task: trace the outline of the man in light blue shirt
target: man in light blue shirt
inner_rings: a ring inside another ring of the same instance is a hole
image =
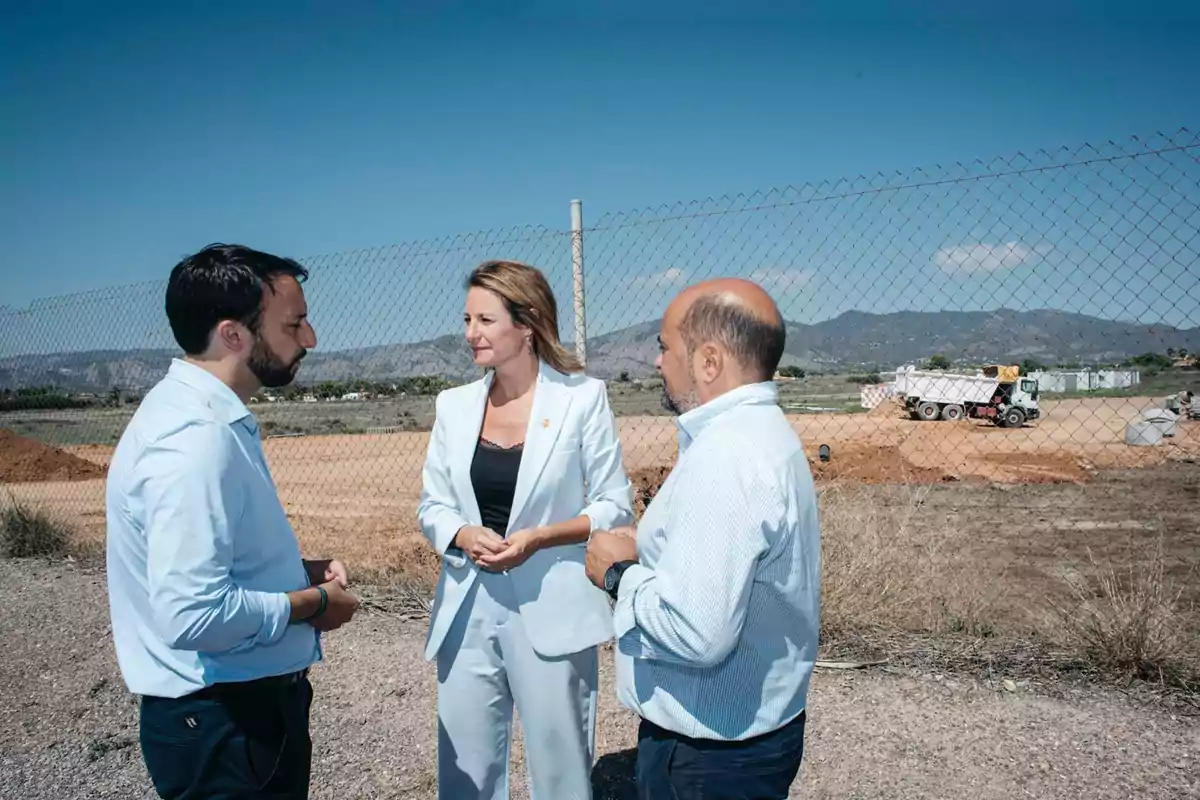
[[[305,353],[316,344],[301,285],[308,273],[296,262],[239,246],[213,245],[183,260],[172,271],[166,291],[166,315],[184,357],[174,359],[166,376],[147,393],[121,438],[109,468],[106,491],[108,591],[116,656],[127,688],[141,697],[139,742],[154,788],[164,800],[211,798],[307,798],[311,755],[308,718],[312,694],[306,670],[321,658],[320,631],[333,630],[350,620],[359,602],[347,590],[347,570],[339,561],[304,561],[268,469],[257,423],[245,404],[259,388],[290,384]]]
[[[817,503],[810,469],[799,439],[779,407],[772,378],[785,348],[785,325],[773,301],[759,286],[743,280],[721,279],[689,287],[670,304],[662,321],[658,367],[664,379],[664,405],[678,415],[679,460],[634,530],[594,533],[589,544],[588,576],[613,596],[618,697],[640,717],[637,777],[640,798],[786,798],[801,763],[807,695],[819,640],[820,556]]]

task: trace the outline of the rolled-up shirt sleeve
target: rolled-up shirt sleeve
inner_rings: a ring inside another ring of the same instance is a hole
[[[615,632],[621,652],[633,657],[704,668],[718,664],[734,649],[744,623],[750,591],[758,561],[768,551],[770,531],[777,528],[783,505],[770,477],[755,469],[751,456],[743,455],[694,461],[687,474],[680,475],[672,495],[661,556],[653,569],[633,564],[623,574],[614,611]]]
[[[247,484],[232,473],[232,454],[238,445],[235,435],[227,425],[195,422],[148,445],[138,465],[145,506],[147,553],[147,586],[157,634],[170,648],[215,653],[280,641],[286,631],[291,611],[287,593],[254,591],[238,586],[231,574],[234,548],[233,525],[243,512]]]
[[[590,502],[581,513],[589,518],[589,535],[597,530],[606,530],[633,522],[632,485],[624,467],[621,447],[615,418],[611,410],[605,385],[601,382],[591,405],[585,413],[582,437],[584,464]]]

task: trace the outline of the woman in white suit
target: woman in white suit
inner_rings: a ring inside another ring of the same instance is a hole
[[[598,645],[613,636],[608,595],[591,584],[585,573],[586,545],[592,531],[632,523],[632,493],[604,383],[581,374],[581,365],[558,340],[557,304],[545,276],[533,267],[506,260],[482,263],[468,276],[464,323],[476,365],[488,368],[483,379],[439,393],[417,515],[424,534],[443,559],[426,645],[426,658],[438,661],[438,778],[440,798],[507,798],[509,750],[514,703],[523,728],[531,794],[534,800],[590,799],[598,673]]]

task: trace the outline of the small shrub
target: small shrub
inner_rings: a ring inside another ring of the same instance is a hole
[[[6,558],[27,558],[65,555],[68,551],[71,540],[71,531],[68,525],[56,520],[40,509],[32,508],[19,501],[12,500],[0,512],[0,555]]]
[[[1198,669],[1195,637],[1200,626],[1196,611],[1181,601],[1183,584],[1177,586],[1167,573],[1165,549],[1161,540],[1146,562],[1139,564],[1131,557],[1129,567],[1119,569],[1098,563],[1089,549],[1088,556],[1090,569],[1076,570],[1064,578],[1070,590],[1070,605],[1056,607],[1053,619],[1070,643],[1084,649],[1098,665],[1130,676],[1167,683],[1179,683]]]

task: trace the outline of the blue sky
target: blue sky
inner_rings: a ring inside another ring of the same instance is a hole
[[[599,331],[654,317],[681,283],[716,272],[749,273],[773,285],[789,317],[812,322],[853,306],[869,310],[1051,306],[1170,324],[1197,324],[1196,267],[1197,149],[1109,165],[795,206],[805,185],[880,173],[903,183],[919,168],[1047,150],[1060,161],[1138,151],[1127,137],[1200,130],[1200,13],[1181,3],[1145,4],[1059,3],[1052,14],[1020,1],[974,17],[958,3],[930,2],[919,18],[880,3],[812,4],[801,14],[775,3],[657,4],[651,14],[630,3],[573,3],[531,2],[410,4],[316,3],[8,3],[1,33],[0,306],[0,353],[84,346],[168,345],[157,284],[47,304],[38,298],[164,280],[174,260],[212,240],[237,241],[301,258],[315,267],[310,293],[323,348],[408,339],[456,330],[462,276],[478,259],[505,255],[530,259],[550,273],[570,327],[569,200],[583,199],[587,239],[589,329]],[[1155,197],[1152,209],[1114,211],[1131,192]],[[1132,236],[1103,242],[1104,232],[1130,218]],[[759,204],[777,206],[751,213],[713,214]],[[1093,208],[1067,210],[1082,191]],[[699,217],[652,224],[659,214],[689,216]],[[1072,301],[1047,296],[1065,283]],[[1147,139],[1149,149],[1181,141]]]

